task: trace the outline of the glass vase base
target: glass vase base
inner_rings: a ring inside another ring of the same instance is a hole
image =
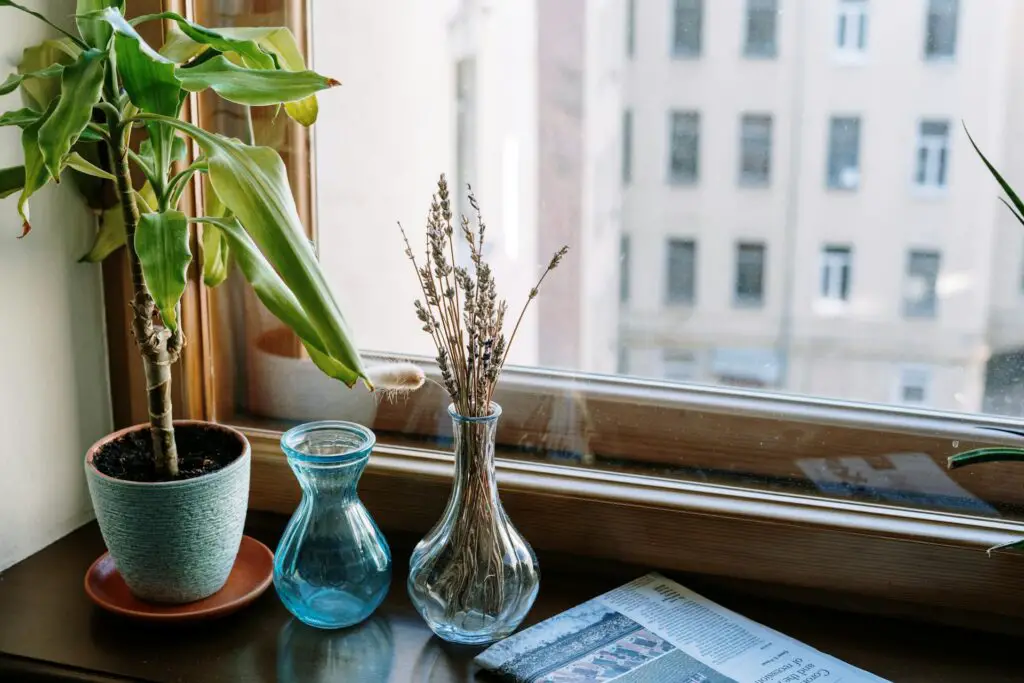
[[[370,616],[386,595],[386,588],[378,598],[368,602],[343,590],[304,587],[300,588],[277,586],[278,593],[285,607],[300,621],[310,626],[322,629],[336,629],[350,627],[363,621]],[[293,600],[291,593],[297,592]]]
[[[488,645],[510,636],[514,629],[490,630],[469,630],[461,628],[458,624],[459,618],[457,615],[453,620],[443,623],[435,623],[427,622],[432,631],[440,638],[451,643],[465,645]],[[480,623],[480,615],[467,615],[462,623],[471,622],[475,624]]]

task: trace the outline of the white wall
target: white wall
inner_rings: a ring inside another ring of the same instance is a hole
[[[88,249],[92,220],[72,187],[46,188],[31,201],[34,229],[23,241],[15,238],[21,232],[15,195],[0,202],[0,570],[46,546],[93,517],[84,478],[82,462],[87,446],[112,429],[99,266],[78,264],[76,259]],[[3,32],[8,38],[0,48],[0,66],[5,76],[20,59],[21,48],[50,37],[39,22],[12,9],[2,8]],[[0,167],[18,165],[22,161],[18,130],[0,129]],[[66,4],[60,0],[29,2],[29,6],[61,19],[68,14]],[[18,94],[0,98],[2,110],[20,107]]]

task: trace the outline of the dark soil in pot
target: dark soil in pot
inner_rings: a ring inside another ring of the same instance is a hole
[[[207,425],[177,425],[175,434],[179,458],[179,476],[168,477],[156,471],[149,429],[133,431],[101,447],[93,459],[93,464],[102,474],[121,480],[152,483],[193,478],[214,472],[226,466],[242,455],[244,446],[232,433]]]

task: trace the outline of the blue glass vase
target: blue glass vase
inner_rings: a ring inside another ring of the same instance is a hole
[[[304,623],[321,628],[340,628],[350,626],[366,619],[383,601],[391,582],[391,554],[386,541],[357,495],[356,488],[375,441],[373,433],[365,427],[349,422],[325,421],[303,424],[282,435],[282,448],[302,490],[302,500],[283,533],[275,554],[274,582],[278,595],[287,609]]]
[[[453,422],[455,467],[453,487],[446,509],[437,525],[421,540],[412,553],[407,587],[412,602],[433,632],[446,641],[470,645],[488,644],[508,636],[519,626],[535,600],[539,586],[539,570],[536,558],[530,546],[509,521],[499,498],[494,469],[494,447],[501,407],[493,403],[491,415],[483,417],[468,417],[458,414],[453,405],[448,408]]]

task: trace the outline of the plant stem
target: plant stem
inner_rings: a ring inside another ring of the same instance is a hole
[[[133,296],[130,305],[133,313],[132,330],[141,355],[147,384],[148,408],[153,452],[157,471],[171,477],[178,475],[178,458],[173,427],[171,391],[171,365],[177,358],[177,351],[180,347],[180,335],[172,340],[168,329],[154,326],[155,304],[146,286],[134,240],[139,218],[128,160],[128,138],[121,118],[118,113],[107,110],[107,120],[110,136],[109,143],[117,190],[123,214],[128,258],[132,284]],[[117,101],[116,75],[108,76],[107,99]]]

